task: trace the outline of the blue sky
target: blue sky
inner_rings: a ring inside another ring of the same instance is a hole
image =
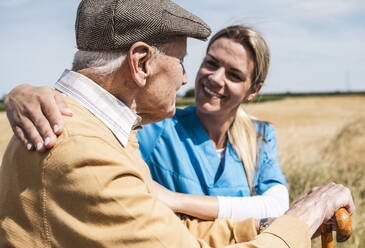
[[[362,75],[365,71],[365,2],[361,0],[261,0],[254,1],[233,0],[175,0],[175,2],[197,15],[209,24],[214,32],[228,25],[237,24],[246,24],[254,27],[260,31],[266,39],[271,49],[272,61],[270,72],[263,89],[266,93],[288,92],[359,91],[365,91],[365,81]],[[80,1],[70,0],[0,0],[0,52],[1,56],[0,65],[1,82],[0,87],[0,97],[20,83],[28,83],[36,85],[53,85],[65,68],[70,68],[76,47],[74,39],[74,24],[77,6]],[[180,94],[194,86],[194,77],[205,52],[206,43],[195,40],[188,40],[188,56],[185,60],[185,66],[188,73],[189,83],[180,90]]]

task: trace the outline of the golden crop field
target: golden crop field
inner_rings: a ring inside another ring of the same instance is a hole
[[[348,186],[352,191],[357,210],[352,218],[353,228],[353,237],[345,243],[336,245],[336,247],[357,248],[364,247],[365,239],[365,112],[365,96],[332,96],[330,97],[288,98],[283,100],[251,105],[246,106],[246,110],[260,119],[270,121],[274,126],[277,132],[278,150],[281,165],[288,182],[290,193],[291,202],[315,186],[321,185],[333,181]],[[312,247],[320,248],[320,239],[313,241]]]
[[[279,158],[283,170],[287,177],[292,201],[302,195],[313,187],[332,181],[346,185],[352,190],[357,210],[352,218],[354,231],[353,236],[349,241],[343,244],[337,244],[336,247],[361,248],[365,242],[365,105],[365,96],[333,96],[329,97],[309,97],[287,98],[283,100],[246,105],[246,111],[262,120],[270,121],[274,126],[277,132]],[[0,128],[1,132],[0,145],[0,156],[2,156],[11,135],[11,130],[8,124],[4,113],[0,113]],[[312,247],[319,248],[320,244],[319,239],[313,242]]]

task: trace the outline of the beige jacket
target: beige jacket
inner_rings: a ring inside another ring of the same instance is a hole
[[[221,247],[238,243],[235,247],[310,247],[308,228],[304,223],[294,217],[286,216],[279,218],[262,234],[255,239],[256,233],[253,219],[237,222],[226,220],[207,221],[189,220],[182,221],[166,206],[156,199],[156,195],[152,190],[149,169],[140,156],[134,130],[130,135],[127,147],[123,147],[109,129],[76,100],[68,97],[67,102],[74,114],[72,118],[65,117],[65,130],[59,138],[55,147],[46,153],[28,152],[20,141],[13,137],[4,156],[0,172],[0,247],[142,247]],[[241,243],[252,239],[250,243]]]

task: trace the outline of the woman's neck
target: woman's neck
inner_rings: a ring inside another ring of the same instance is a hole
[[[216,149],[220,149],[225,148],[228,135],[228,131],[235,117],[235,115],[226,116],[222,116],[221,114],[202,113],[196,109],[196,114],[214,145]]]

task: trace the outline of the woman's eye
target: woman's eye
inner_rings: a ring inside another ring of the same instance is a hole
[[[217,63],[211,60],[206,60],[206,65],[208,65],[208,67],[213,68],[217,68],[218,67]]]
[[[235,73],[229,73],[229,76],[235,81],[243,81],[240,76]]]

